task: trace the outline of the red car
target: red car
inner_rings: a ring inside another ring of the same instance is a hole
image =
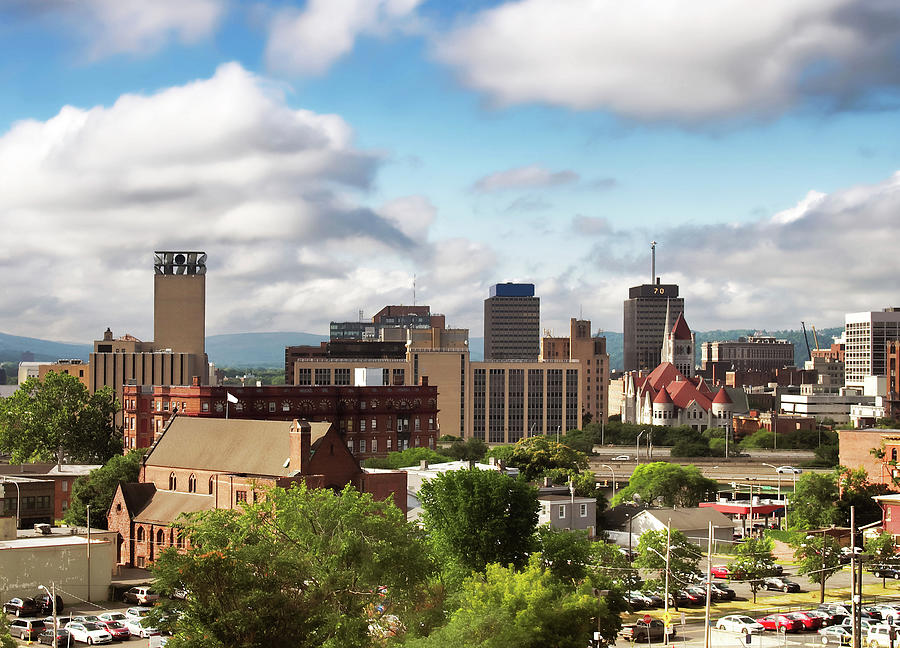
[[[131,634],[130,630],[120,623],[115,621],[101,621],[103,620],[97,622],[97,624],[108,631],[112,636],[113,640],[128,640],[131,638]]]
[[[773,614],[757,619],[757,622],[761,624],[768,630],[779,630],[784,628],[786,632],[799,632],[804,625],[798,620],[789,618],[783,614]]]
[[[805,612],[795,612],[784,615],[791,619],[801,621],[804,630],[816,631],[823,626],[823,620],[815,615],[811,615]]]
[[[711,568],[711,573],[713,577],[727,579],[732,575],[730,570],[725,566],[716,566]]]

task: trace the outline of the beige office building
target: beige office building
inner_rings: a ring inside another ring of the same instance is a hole
[[[112,386],[121,400],[124,384],[129,383],[140,385],[190,385],[195,375],[203,386],[208,384],[210,371],[205,348],[205,292],[206,254],[202,252],[156,251],[154,257],[154,341],[142,341],[128,334],[115,338],[108,328],[102,339],[94,342],[94,350],[90,356],[90,390],[95,391],[105,386]]]
[[[606,337],[591,337],[591,321],[570,318],[570,337],[555,337],[545,335],[541,340],[541,359],[546,360],[564,360],[579,361],[581,368],[581,389],[583,405],[583,411],[589,413],[593,422],[607,421],[609,413],[609,356],[606,350]]]
[[[358,368],[381,384],[416,385],[424,375],[438,389],[438,421],[441,434],[481,438],[490,443],[511,443],[530,435],[549,434],[581,427],[581,362],[568,360],[470,362],[468,346],[468,330],[464,329],[408,329],[407,350],[404,358],[340,358],[318,357],[298,358],[293,365],[293,383],[299,385],[352,385]]]

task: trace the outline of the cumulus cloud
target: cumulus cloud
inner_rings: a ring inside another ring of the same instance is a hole
[[[62,339],[93,339],[107,327],[148,338],[152,319],[152,251],[156,249],[204,249],[209,255],[207,327],[211,333],[266,329],[323,331],[335,316],[406,293],[412,273],[457,276],[461,259],[433,253],[441,242],[429,240],[436,209],[422,196],[407,196],[373,207],[366,202],[382,160],[379,155],[354,147],[352,129],[341,117],[290,107],[282,88],[234,64],[225,64],[212,77],[145,95],[123,95],[112,105],[86,109],[68,106],[46,121],[21,120],[0,136],[0,265],[4,272],[4,290],[0,292],[0,331]],[[466,250],[458,241],[447,249]],[[483,267],[484,260],[466,267]]]
[[[52,20],[61,20],[77,34],[81,35],[89,58],[96,59],[117,54],[145,54],[154,52],[173,39],[185,44],[191,44],[211,35],[219,23],[226,10],[226,0],[82,0],[75,2],[60,0],[11,0],[8,9]]]
[[[435,40],[435,57],[454,68],[464,84],[486,94],[498,105],[538,102],[580,110],[605,109],[637,120],[661,120],[691,124],[706,120],[771,117],[808,102],[833,108],[857,107],[889,92],[895,96],[900,82],[896,54],[900,41],[900,5],[893,0],[793,0],[789,2],[756,2],[752,0],[578,0],[513,0],[475,14],[468,20]]]
[[[324,73],[339,59],[352,51],[357,38],[363,35],[384,36],[409,25],[414,17],[414,13],[421,0],[309,0],[305,9],[285,8],[275,13],[269,25],[269,35],[266,51],[266,61],[272,69],[300,75],[319,75]]]
[[[553,172],[539,165],[531,165],[492,173],[481,178],[474,183],[473,190],[480,193],[488,193],[509,190],[529,189],[551,187],[578,181],[579,176],[576,172],[569,170]]]
[[[698,329],[742,327],[796,328],[800,320],[840,326],[846,312],[877,310],[897,303],[894,277],[899,270],[896,249],[897,216],[900,211],[900,171],[880,183],[855,186],[827,194],[811,191],[793,207],[768,218],[742,223],[682,225],[652,232],[657,241],[657,270],[664,282],[679,283],[690,325]],[[589,258],[592,271],[602,270],[608,281],[615,282],[618,302],[606,314],[615,320],[621,317],[621,305],[627,286],[649,282],[648,232],[616,229],[599,219],[573,218],[573,226],[584,235],[593,234],[599,239]],[[618,237],[621,245],[610,246],[610,236]]]

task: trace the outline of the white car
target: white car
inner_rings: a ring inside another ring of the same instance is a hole
[[[112,635],[106,630],[94,623],[73,621],[67,624],[65,629],[68,631],[73,640],[89,644],[103,644],[112,642]]]
[[[802,474],[802,469],[787,465],[783,465],[785,466],[780,466],[776,468],[776,472],[780,474]]]
[[[115,620],[122,622],[129,619],[134,620],[139,620],[149,614],[152,609],[153,608],[141,606],[129,607],[124,614],[124,618],[110,619],[111,620]]]
[[[864,637],[863,644],[871,648],[889,648],[895,644],[895,640],[892,637],[892,627],[886,624],[873,624],[868,629]]]
[[[102,621],[106,621],[123,622],[127,617],[126,615],[120,612],[109,612],[98,615]]]
[[[156,635],[160,635],[160,631],[156,628],[143,626],[141,618],[132,618],[130,617],[120,622],[128,629],[132,636],[136,636],[142,638],[148,637]]]
[[[721,630],[746,634],[764,634],[765,630],[764,626],[751,617],[744,615],[729,615],[719,619],[716,624],[716,629]]]
[[[628,461],[630,460],[630,456],[628,455],[618,455],[611,460],[616,461]]]

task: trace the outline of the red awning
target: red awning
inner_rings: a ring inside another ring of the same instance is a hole
[[[750,504],[708,502],[700,502],[699,507],[710,507],[724,514],[731,515],[737,514],[748,515],[752,512],[754,516],[765,516],[784,509],[784,505],[766,504],[755,505],[751,507]]]

